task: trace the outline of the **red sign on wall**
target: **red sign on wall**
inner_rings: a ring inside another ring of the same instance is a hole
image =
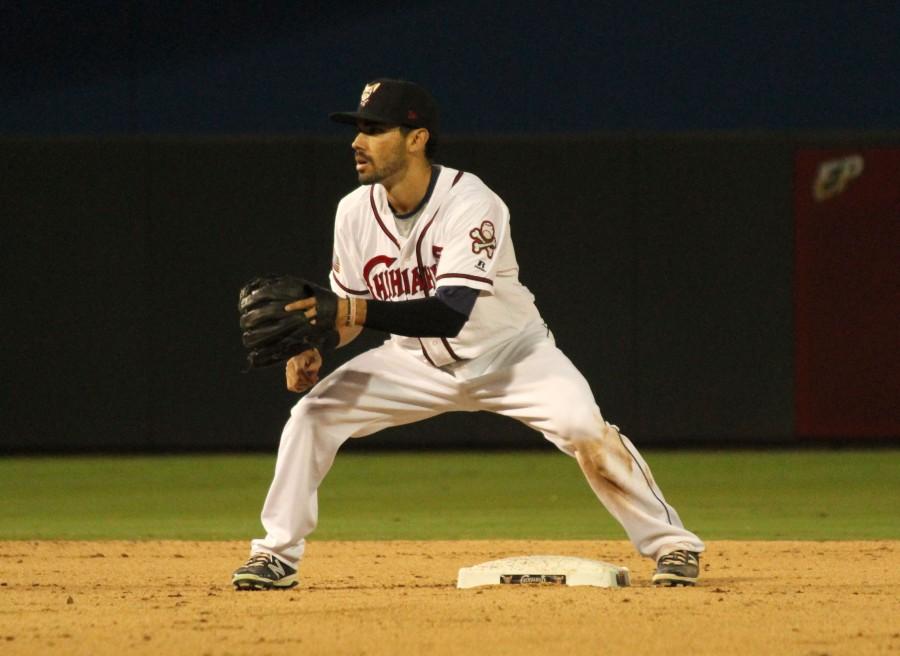
[[[900,149],[867,149],[801,150],[796,153],[794,195],[796,230],[795,311],[795,374],[796,430],[798,435],[820,437],[880,437],[900,435]]]

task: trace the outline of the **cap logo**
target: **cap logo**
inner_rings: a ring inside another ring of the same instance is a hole
[[[361,95],[360,102],[360,107],[364,107],[368,102],[372,94],[379,88],[381,84],[380,82],[375,82],[377,83],[367,84],[365,87]]]

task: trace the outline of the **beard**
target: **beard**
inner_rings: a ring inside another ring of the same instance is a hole
[[[369,166],[367,172],[358,172],[358,180],[360,184],[365,185],[379,183],[403,171],[407,165],[403,151],[398,149],[398,152],[394,153],[392,157],[381,164],[377,166],[370,160],[366,158],[366,161]]]

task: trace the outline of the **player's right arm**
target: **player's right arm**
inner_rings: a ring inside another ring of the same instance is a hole
[[[360,195],[361,191],[357,191],[343,198],[338,205],[334,225],[332,263],[329,280],[332,291],[339,296],[366,298],[371,296],[363,274],[364,262],[359,246],[356,242],[355,232],[352,222],[352,216],[359,201],[356,197]]]
[[[353,197],[364,192],[360,188],[340,201],[336,212],[334,232],[332,265],[329,280],[332,291],[341,298],[369,298],[370,294],[362,274],[362,263],[351,227],[347,225],[347,213],[357,200]],[[350,343],[360,334],[363,328],[361,325],[347,326],[337,325],[340,337],[338,348]],[[297,309],[306,309],[304,306]]]

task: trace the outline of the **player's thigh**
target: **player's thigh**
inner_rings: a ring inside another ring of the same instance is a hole
[[[452,377],[418,361],[389,342],[355,357],[324,378],[294,407],[292,414],[317,423],[342,428],[341,432],[351,436],[364,436],[390,426],[395,426],[420,420],[458,408],[460,394],[456,383]]]
[[[555,436],[571,442],[596,439],[602,435],[605,423],[587,381],[565,354],[560,351],[551,340],[546,340],[537,345],[523,358],[484,378],[473,392],[479,408],[516,419],[548,436]]]

